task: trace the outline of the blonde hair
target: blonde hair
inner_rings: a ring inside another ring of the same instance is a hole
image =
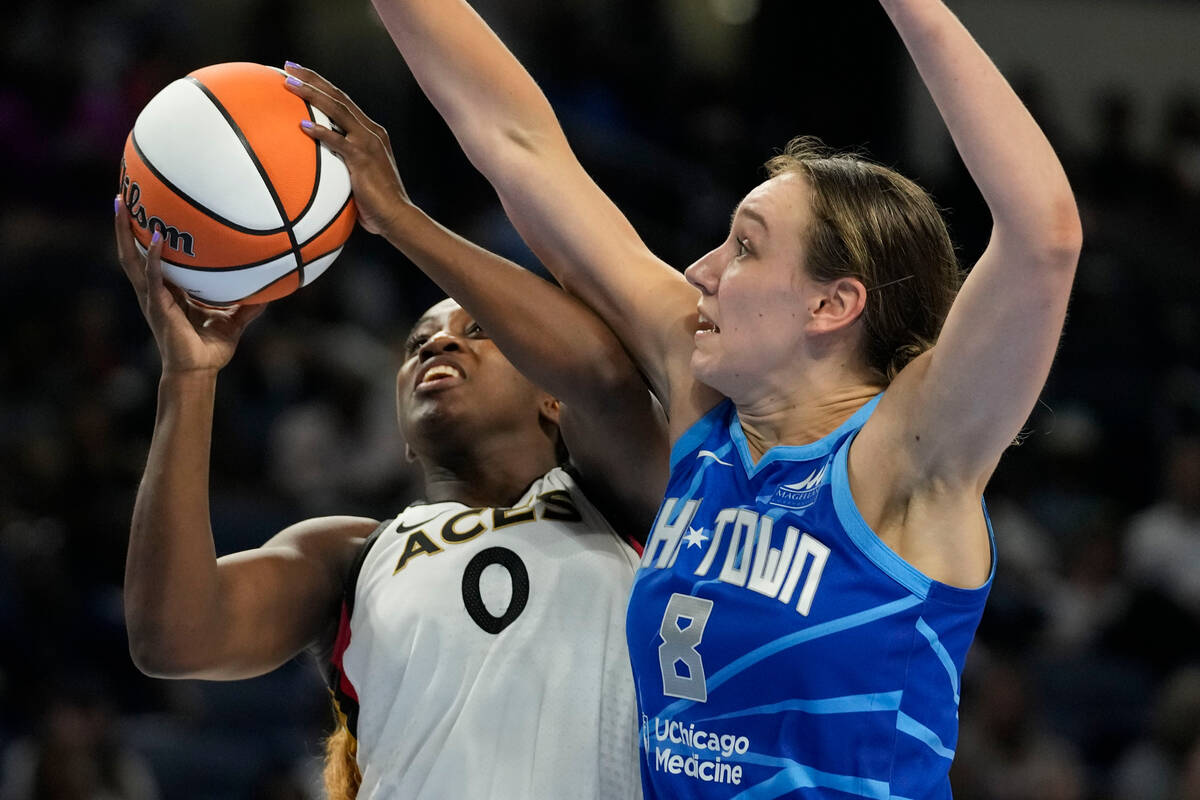
[[[811,190],[813,222],[806,234],[807,263],[802,265],[811,277],[822,282],[848,277],[858,278],[869,290],[862,318],[864,324],[863,355],[867,364],[887,385],[905,365],[933,346],[962,280],[957,259],[945,222],[927,191],[898,173],[855,154],[835,152],[813,137],[799,137],[789,142],[782,153],[765,162],[768,177],[794,172],[802,174]]]
[[[347,727],[345,717],[335,708],[335,715],[338,719],[338,726],[325,741],[325,760],[323,772],[323,781],[326,792],[327,800],[355,800],[362,781],[362,776],[356,760],[357,741]]]

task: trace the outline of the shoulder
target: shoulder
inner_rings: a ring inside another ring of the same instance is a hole
[[[370,518],[351,516],[328,516],[307,519],[292,525],[279,532],[263,545],[263,549],[278,549],[291,552],[294,557],[313,561],[325,567],[340,581],[352,564],[367,540],[380,525],[378,521]]]
[[[356,539],[360,545],[379,525],[379,521],[365,517],[347,516],[327,516],[308,519],[294,524],[282,530],[265,543],[265,547],[277,546],[282,547],[318,547],[326,545],[335,545]]]

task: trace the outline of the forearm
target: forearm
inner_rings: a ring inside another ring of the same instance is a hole
[[[187,647],[202,646],[218,596],[218,574],[209,514],[208,484],[209,456],[216,371],[165,373],[160,381],[157,418],[145,472],[137,494],[128,546],[124,593],[127,625],[133,659],[145,671],[160,672],[182,657]]]
[[[517,231],[564,287],[597,313],[617,335],[663,401],[669,403],[671,376],[685,372],[677,365],[689,358],[696,295],[682,276],[651,253],[621,212],[585,172],[572,151],[548,101],[531,76],[464,0],[374,0],[375,6],[419,84],[446,121],[469,159],[494,187]]]
[[[1046,137],[1003,76],[961,23],[941,0],[880,0],[904,42],[955,143],[959,153],[987,203],[995,224],[994,236],[1037,249],[1070,248],[1079,237],[1078,213],[1065,172]]]
[[[613,333],[590,311],[577,300],[531,272],[452,233],[410,203],[400,203],[384,236],[472,315],[516,367],[530,379],[567,403],[587,401],[593,392],[622,381],[641,382]]]
[[[595,310],[617,330],[630,308],[629,277],[614,269],[596,268],[597,261],[636,264],[649,254],[633,229],[578,164],[553,110],[533,78],[469,4],[463,0],[374,0],[375,7],[418,83],[448,125],[467,157],[493,186],[517,230],[559,282]],[[609,249],[626,251],[616,258],[606,256]]]
[[[508,159],[505,154],[535,147],[567,147],[551,106],[530,75],[470,5],[462,0],[374,0],[375,8],[421,88],[449,126],[472,163],[494,183]]]

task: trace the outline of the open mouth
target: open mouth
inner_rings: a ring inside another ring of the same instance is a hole
[[[415,388],[418,391],[443,388],[460,383],[466,378],[465,374],[457,365],[446,363],[436,363],[426,368],[420,373]]]
[[[720,328],[714,322],[710,320],[703,314],[699,312],[698,316],[696,334],[720,334]]]

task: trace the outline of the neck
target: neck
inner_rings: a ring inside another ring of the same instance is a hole
[[[821,380],[819,376],[807,376],[804,383],[787,391],[770,391],[742,402],[735,401],[740,422],[752,456],[756,462],[772,447],[780,445],[802,445],[814,442],[830,434],[884,388],[878,381],[861,375],[843,376],[841,380]]]
[[[557,464],[553,444],[544,439],[535,443],[530,442],[529,437],[491,436],[483,440],[477,439],[466,449],[442,447],[434,456],[419,456],[425,477],[425,497],[428,502],[459,502],[472,507],[507,507],[516,502],[530,485]]]

